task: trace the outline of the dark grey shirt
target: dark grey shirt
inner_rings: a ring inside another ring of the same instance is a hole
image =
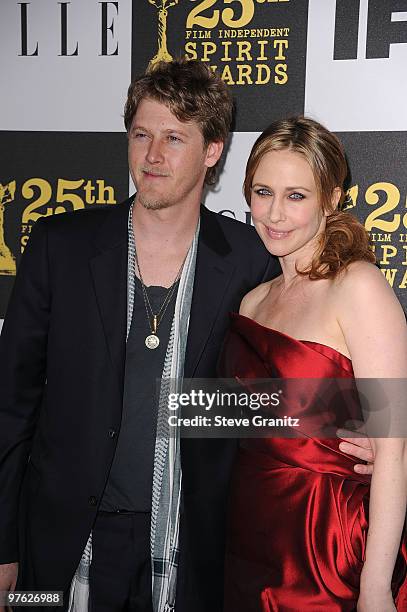
[[[133,313],[126,350],[124,392],[122,421],[116,451],[102,500],[100,510],[107,511],[123,510],[141,512],[151,511],[152,480],[157,417],[159,384],[157,382],[161,377],[175,306],[177,287],[174,293],[157,330],[160,343],[156,349],[148,349],[145,345],[145,337],[151,333],[147,318],[140,281],[136,277]],[[151,286],[146,289],[154,314],[158,311],[169,289]]]

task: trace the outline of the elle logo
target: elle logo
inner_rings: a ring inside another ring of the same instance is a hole
[[[115,48],[109,52],[108,35],[111,39],[114,35],[114,16],[118,16],[119,2],[115,1],[100,1],[100,6],[101,38],[101,47],[100,56],[109,56],[118,55],[118,42]],[[19,2],[20,8],[21,40],[21,51],[20,56],[39,56],[39,41],[29,43],[29,17],[34,7],[29,8],[30,2]],[[68,44],[68,6],[72,2],[57,2],[60,6],[60,49],[59,56],[79,56],[79,42]],[[109,45],[113,46],[111,40]],[[107,23],[110,19],[110,24]]]
[[[390,45],[407,43],[407,4],[405,0],[336,0],[334,60],[366,59],[389,58],[390,50]]]

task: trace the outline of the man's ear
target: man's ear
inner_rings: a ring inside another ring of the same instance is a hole
[[[224,144],[221,140],[209,143],[206,149],[205,158],[205,164],[208,168],[215,166],[221,156],[223,150]]]
[[[342,191],[339,187],[335,187],[332,193],[330,210],[326,211],[325,215],[328,216],[336,211],[338,208],[342,192]]]

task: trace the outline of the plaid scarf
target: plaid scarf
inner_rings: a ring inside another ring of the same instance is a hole
[[[152,599],[154,612],[172,612],[175,607],[178,553],[181,488],[182,475],[181,470],[179,433],[172,428],[170,436],[168,398],[170,393],[181,393],[187,336],[194,281],[200,222],[199,222],[181,274],[171,329],[161,378],[154,460],[150,538],[152,569]],[[90,533],[78,567],[71,583],[68,612],[87,612],[89,597],[89,572],[92,559],[92,533]],[[134,274],[135,266],[135,242],[132,223],[133,203],[129,210],[128,225],[128,283],[127,340],[132,320],[135,286]]]

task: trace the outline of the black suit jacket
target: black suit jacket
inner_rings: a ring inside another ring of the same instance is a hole
[[[93,523],[113,458],[121,421],[124,377],[127,295],[127,235],[129,200],[120,205],[50,217],[37,222],[20,265],[0,341],[0,563],[20,561],[19,587],[26,588],[67,590]],[[216,378],[216,363],[228,322],[228,311],[237,311],[242,296],[262,281],[278,273],[278,265],[267,253],[253,229],[202,208],[200,233],[185,364],[185,377]],[[181,444],[183,494],[180,530],[180,561],[177,594],[177,612],[216,612],[222,609],[224,537],[228,484],[236,443],[229,440],[183,440]]]

